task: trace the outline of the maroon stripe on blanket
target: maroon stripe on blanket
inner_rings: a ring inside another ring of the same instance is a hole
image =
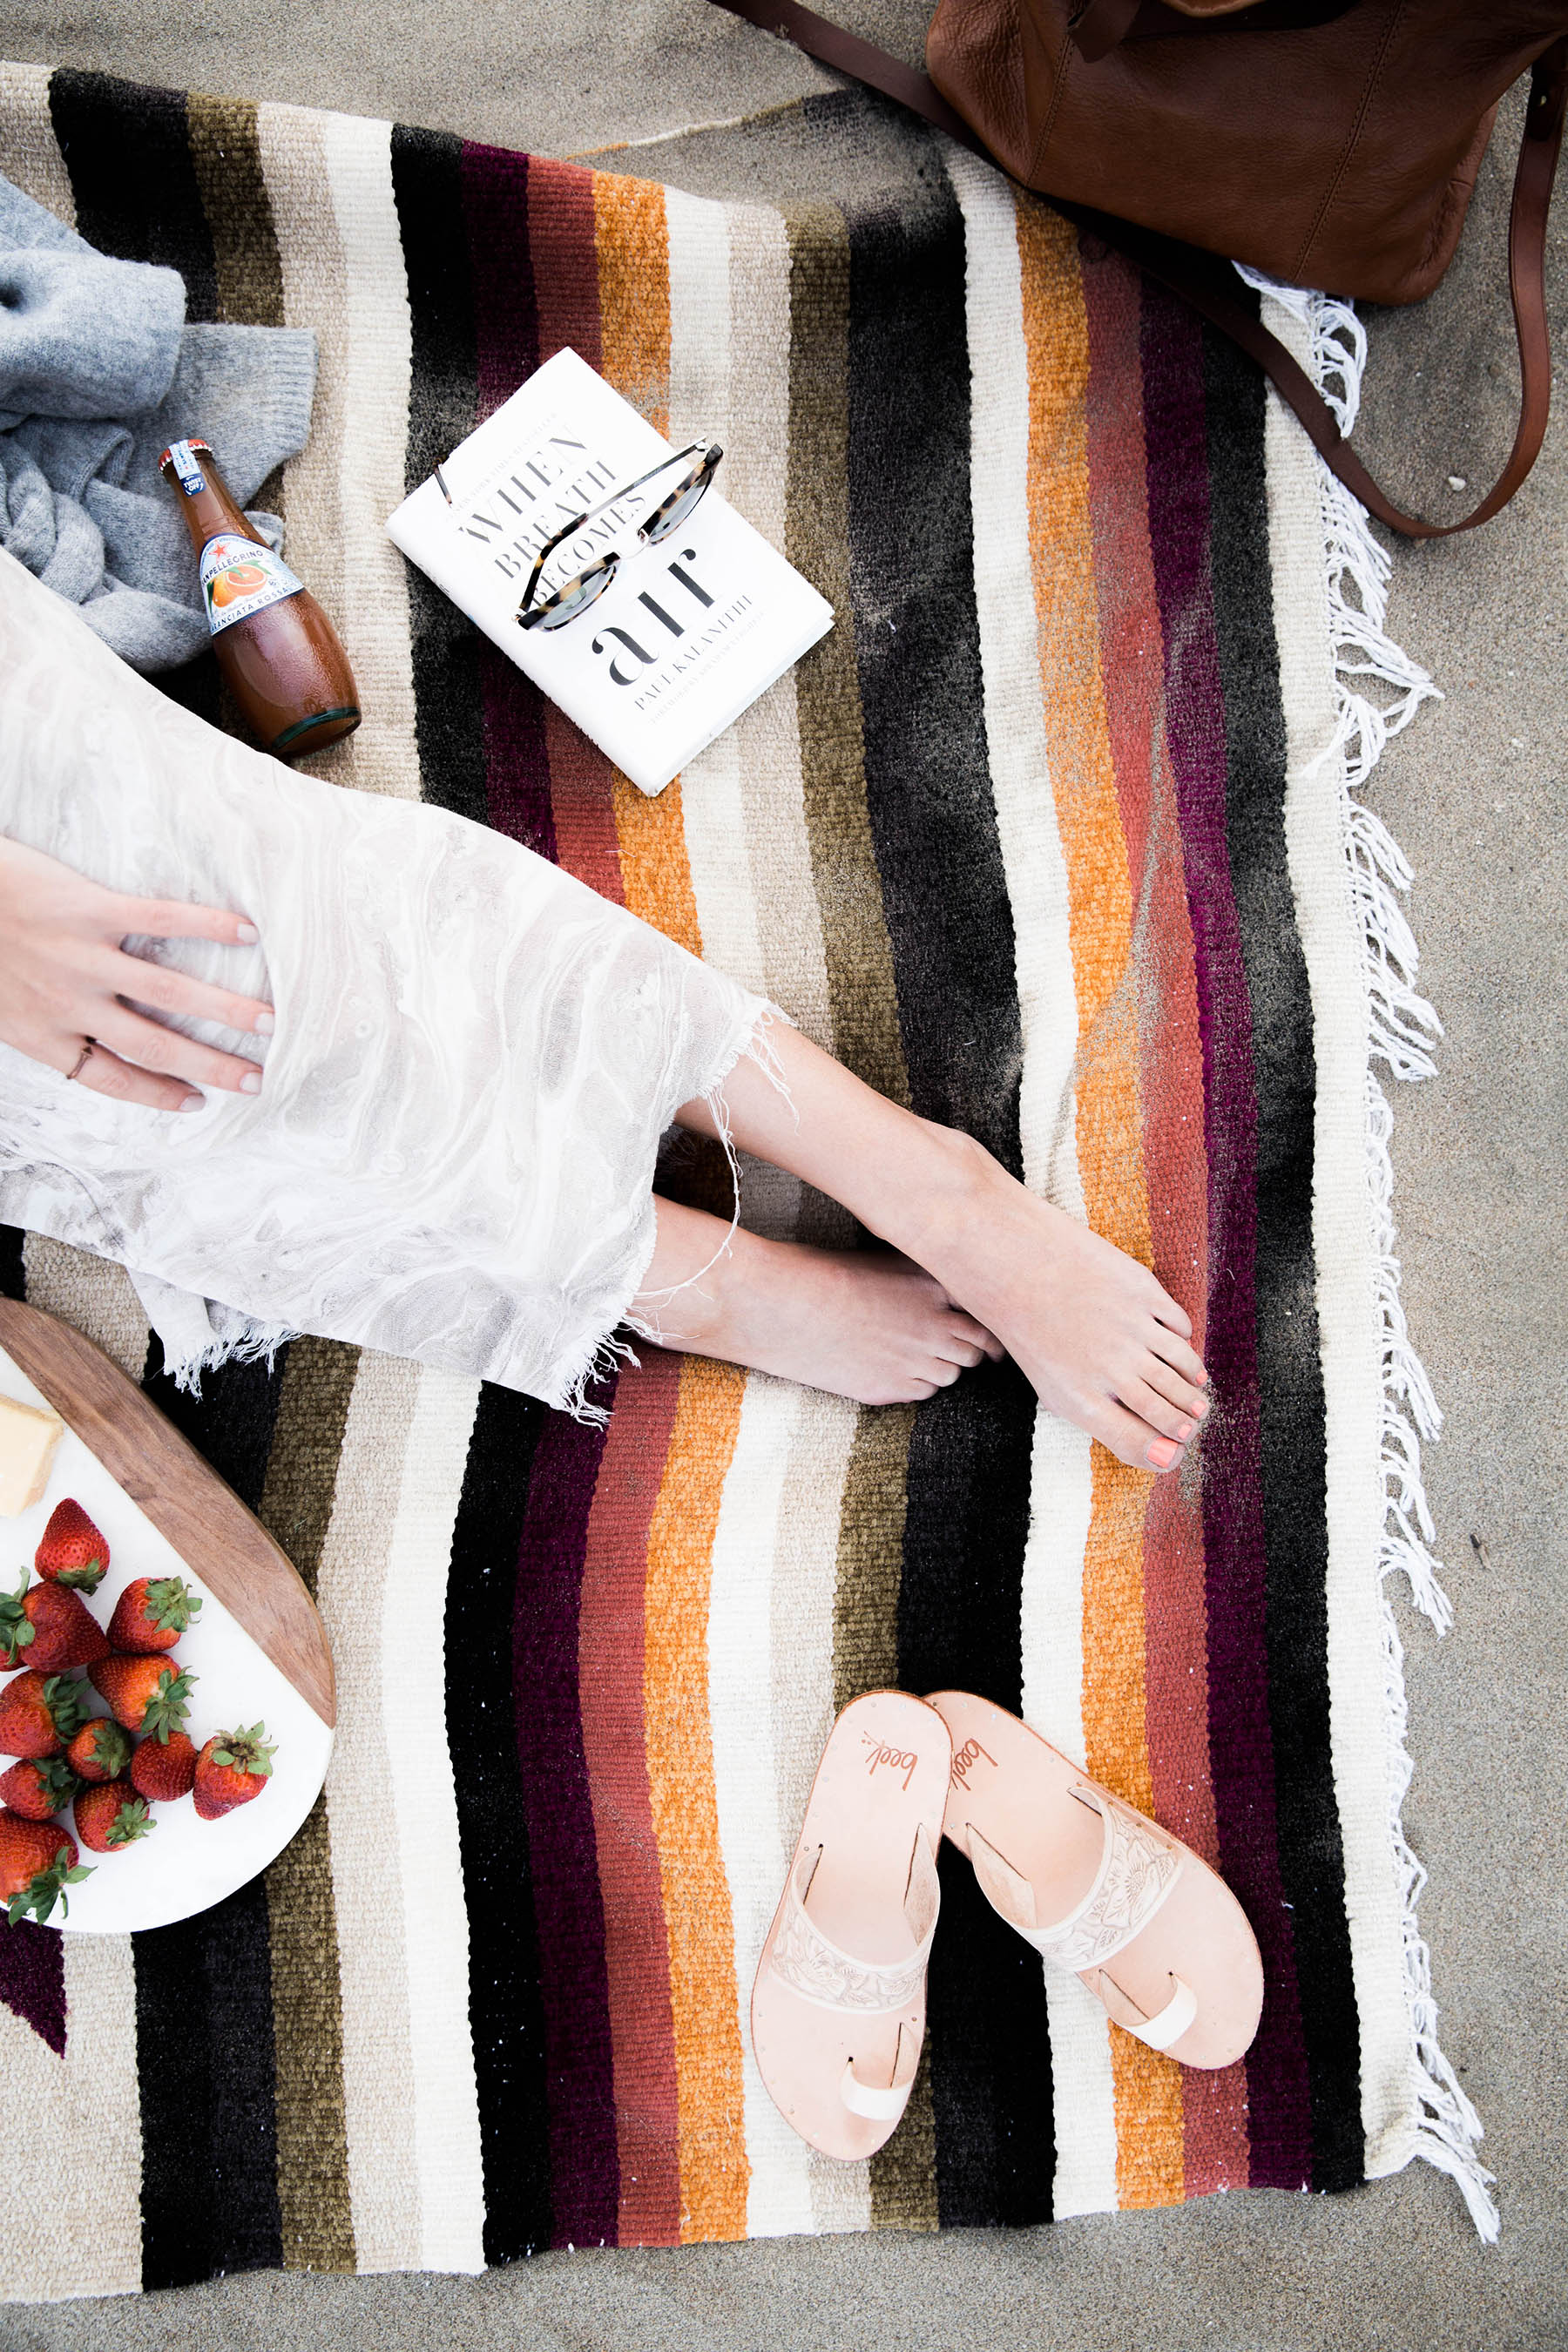
[[[41,1927],[24,1920],[11,1927],[0,1912],[0,2001],[34,2030],[58,2056],[64,2057],[67,2044],[67,2011],[62,1935],[53,1926]]]
[[[513,1686],[518,1758],[532,1870],[543,2014],[551,2162],[552,2242],[557,2245],[614,2243],[617,2235],[619,2179],[605,1928],[590,1790],[579,1703],[579,1616],[589,1520],[606,1432],[552,1414],[535,1453],[519,1560],[512,1633]],[[593,1399],[603,1407],[613,1402],[614,1384],[606,1384]]]
[[[1253,2183],[1298,2188],[1310,2180],[1310,2116],[1294,1953],[1279,1874],[1268,1683],[1258,1367],[1254,1331],[1258,1111],[1251,1015],[1227,841],[1227,760],[1209,567],[1210,521],[1201,325],[1191,312],[1151,287],[1146,293],[1142,333],[1151,542],[1165,649],[1167,735],[1184,840],[1205,1072],[1210,1286],[1205,1351],[1215,1402],[1204,1441],[1211,1753],[1220,1867],[1250,1916],[1263,1956],[1268,1989],[1260,2031],[1247,2059]]]
[[[539,323],[529,230],[529,157],[469,143],[462,151],[462,190],[468,244],[476,340],[478,420],[487,418],[512,394],[539,364]],[[552,813],[543,696],[515,665],[487,639],[479,646],[479,676],[483,702],[487,800],[491,825],[556,863],[558,849]]]

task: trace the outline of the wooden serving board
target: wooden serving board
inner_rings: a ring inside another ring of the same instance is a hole
[[[230,1488],[127,1375],[88,1338],[37,1308],[0,1297],[0,1345],[176,1552],[184,1559],[330,1730],[336,1720],[333,1667],[326,1633],[309,1592],[287,1555]]]

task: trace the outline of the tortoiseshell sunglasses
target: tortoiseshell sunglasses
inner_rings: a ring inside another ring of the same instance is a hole
[[[599,515],[668,469],[695,459],[636,530],[629,553],[661,543],[684,523],[708,490],[723,453],[722,447],[698,440],[687,446],[563,527],[546,542],[535,561],[515,616],[520,627],[554,629],[564,626],[586,610],[610,585],[622,561],[623,548],[617,544],[550,593],[535,601],[543,571],[552,553]]]

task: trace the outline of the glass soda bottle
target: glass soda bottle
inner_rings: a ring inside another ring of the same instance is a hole
[[[205,441],[194,438],[174,441],[159,459],[162,474],[180,496],[184,520],[198,558],[200,583],[216,658],[245,719],[269,751],[290,760],[347,736],[360,722],[357,689],[345,653],[327,615],[292,572],[260,538],[233,499]]]

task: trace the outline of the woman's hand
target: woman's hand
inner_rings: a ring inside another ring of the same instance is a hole
[[[132,1010],[130,999],[170,1015],[194,1016],[244,1032],[268,1035],[274,1025],[269,1006],[125,953],[120,942],[129,935],[201,938],[233,944],[254,944],[258,930],[241,916],[188,904],[137,898],[107,889],[40,853],[0,835],[0,1041],[104,1096],[166,1110],[195,1109],[203,1100],[197,1086],[258,1093],[262,1076],[255,1063],[208,1047]]]

